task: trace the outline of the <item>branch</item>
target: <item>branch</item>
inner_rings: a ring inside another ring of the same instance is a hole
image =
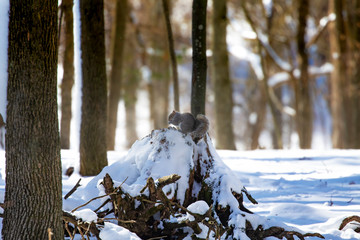
[[[72,195],[77,189],[80,185],[81,186],[80,184],[81,178],[80,178],[74,187],[65,195],[64,199],[66,199]]]
[[[316,30],[316,32],[306,44],[306,48],[308,48],[312,46],[313,44],[317,42],[317,41],[320,37],[329,24],[330,23],[336,20],[335,19],[335,18],[333,13],[329,15],[325,17],[324,17],[320,20],[320,23]],[[326,21],[323,24],[321,23],[322,21]]]
[[[293,70],[290,64],[283,60],[277,54],[274,50],[269,44],[267,38],[261,33],[257,30],[254,22],[251,17],[246,5],[245,1],[241,1],[242,7],[246,18],[250,25],[252,29],[256,34],[256,38],[260,44],[278,67],[284,71],[288,72],[290,75],[292,71]]]

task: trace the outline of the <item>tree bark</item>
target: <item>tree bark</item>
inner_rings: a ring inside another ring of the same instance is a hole
[[[72,13],[73,1],[71,0],[62,0],[62,7],[64,12],[65,28],[65,47],[63,64],[64,72],[63,78],[61,86],[61,131],[60,140],[62,149],[70,149],[70,128],[72,115],[71,106],[72,99],[71,94],[72,89],[74,82],[74,51],[73,18],[73,11]]]
[[[213,1],[213,32],[212,36],[213,44],[213,69],[215,101],[215,120],[216,142],[216,147],[219,149],[229,149],[234,150],[236,149],[234,140],[233,125],[233,115],[232,113],[233,109],[232,86],[229,71],[229,61],[227,49],[226,37],[227,17],[226,0],[221,1]]]
[[[192,71],[192,78],[191,101],[191,111],[194,116],[197,116],[197,114],[205,114],[206,87],[207,73],[206,43],[206,22],[207,0],[193,0],[192,11],[192,44],[193,54],[192,58],[193,62]]]
[[[6,143],[6,173],[5,206],[2,233],[2,239],[48,239],[48,228],[53,234],[52,239],[63,239],[62,216],[62,201],[60,145],[57,110],[57,61],[58,51],[57,18],[58,2],[54,0],[44,2],[38,0],[27,2],[10,0],[8,71]]]
[[[107,99],[106,79],[105,58],[104,29],[103,0],[92,1],[82,0],[80,2],[81,34],[82,66],[82,79],[83,83],[82,94],[82,114],[80,136],[80,174],[87,176],[98,174],[107,163],[106,142],[106,121],[107,117],[106,113]]]
[[[295,89],[297,97],[296,98],[296,122],[299,139],[300,148],[306,149],[311,148],[312,139],[313,121],[312,103],[310,93],[310,80],[308,72],[308,55],[305,41],[306,25],[307,17],[309,13],[309,0],[298,0],[298,23],[297,38],[298,56],[298,60],[300,71],[300,76],[297,82]]]
[[[123,67],[123,56],[125,37],[126,28],[127,6],[128,5],[127,0],[118,0],[116,4],[116,14],[114,44],[114,48],[112,60],[113,60],[109,88],[108,112],[107,135],[107,144],[108,150],[114,150],[115,144],[115,140],[118,110],[118,104],[120,100],[121,96],[122,75]]]

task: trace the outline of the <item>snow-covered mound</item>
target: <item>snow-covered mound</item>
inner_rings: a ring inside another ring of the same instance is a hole
[[[231,194],[231,190],[240,193],[243,186],[237,176],[224,164],[210,141],[205,142],[201,141],[196,145],[190,136],[182,133],[175,129],[170,128],[168,129],[154,130],[151,134],[134,143],[126,156],[111,165],[106,167],[85,186],[81,187],[67,200],[65,200],[64,205],[65,210],[72,210],[66,207],[74,205],[69,202],[79,199],[87,200],[105,194],[103,186],[100,184],[107,172],[114,182],[115,187],[121,184],[123,189],[132,196],[138,195],[140,191],[146,184],[146,180],[150,177],[156,180],[167,175],[176,174],[182,177],[175,183],[165,186],[163,190],[167,193],[168,198],[173,198],[176,190],[176,198],[182,203],[184,202],[185,192],[187,190],[189,181],[189,174],[196,164],[193,159],[197,159],[200,155],[203,159],[201,170],[206,171],[206,165],[211,160],[207,159],[206,144],[208,144],[211,154],[214,158],[212,159],[214,166],[207,181],[217,184],[220,192],[220,187],[225,195],[217,195],[218,202],[222,205],[226,206],[228,196],[225,194]],[[193,193],[195,195],[200,186],[194,186]],[[91,203],[94,207],[99,205],[99,200]],[[228,191],[223,190],[228,189]]]
[[[109,196],[99,198],[82,207],[83,211],[77,209],[73,214],[85,221],[94,221],[94,215],[91,211],[115,210],[106,212],[124,221],[123,226],[136,233],[139,237],[144,238],[163,236],[167,228],[174,228],[171,233],[184,235],[188,238],[195,237],[215,239],[219,238],[224,239],[249,239],[263,230],[275,226],[281,227],[282,231],[298,231],[281,223],[272,221],[251,212],[244,207],[243,200],[245,195],[252,203],[257,203],[248,193],[235,173],[227,167],[217,153],[208,135],[198,142],[194,142],[190,135],[184,134],[173,128],[155,130],[149,135],[134,143],[127,155],[110,165],[104,168],[100,174],[96,176],[84,186],[80,187],[71,197],[64,201],[64,210],[68,211],[94,198],[105,195],[105,184],[101,184],[109,174],[114,184],[114,188],[121,186],[112,202],[102,205],[105,201],[109,200]],[[115,234],[111,231],[130,233],[121,227],[109,224],[105,224],[103,236]],[[181,177],[177,180],[173,181],[169,184],[163,184],[164,177],[175,174]],[[130,224],[125,223],[132,221],[145,225],[143,229],[132,229]],[[152,184],[149,179],[155,180]]]

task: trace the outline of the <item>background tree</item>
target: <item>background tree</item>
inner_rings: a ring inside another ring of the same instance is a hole
[[[113,41],[112,62],[109,89],[108,111],[107,134],[107,146],[108,150],[114,150],[118,110],[118,104],[120,100],[121,96],[121,92],[123,64],[123,55],[125,38],[126,26],[126,19],[128,15],[128,6],[127,0],[119,0],[116,1],[115,26]]]
[[[74,82],[74,45],[73,22],[73,14],[72,10],[73,6],[73,0],[63,0],[61,6],[63,13],[64,11],[65,29],[65,47],[63,60],[63,64],[64,72],[63,79],[61,85],[61,104],[60,139],[62,149],[69,149],[70,145],[70,128],[72,115],[71,108],[72,99],[71,95]]]
[[[206,45],[206,32],[207,0],[193,0],[192,11],[192,47],[193,53],[192,57],[193,63],[192,70],[191,107],[191,111],[194,116],[200,113],[205,114],[206,85],[207,75],[207,68]]]
[[[153,30],[151,33],[147,32],[148,45],[152,50],[149,52],[148,65],[151,72],[151,76],[148,80],[150,107],[150,112],[153,128],[156,129],[167,127],[168,123],[167,119],[169,112],[169,95],[170,73],[169,51],[167,49],[167,45],[163,43],[166,38],[166,28],[163,13],[162,1],[152,0],[147,5],[150,13],[147,17],[147,24],[151,23],[149,28]]]
[[[83,84],[82,91],[82,111],[80,137],[80,174],[85,175],[97,175],[107,163],[106,132],[107,113],[106,109],[107,103],[107,88],[106,79],[105,56],[104,31],[104,25],[103,0],[98,0],[94,1],[80,0],[80,7],[81,31],[81,38],[82,80]]]
[[[227,16],[227,0],[219,1],[213,0],[213,7],[212,21],[213,29],[212,35],[213,65],[213,76],[215,100],[215,120],[216,142],[216,147],[220,149],[230,149],[234,150],[236,149],[234,141],[233,126],[233,113],[232,84],[229,72],[229,62],[226,38]]]
[[[138,45],[137,45],[135,29],[133,28],[127,28],[127,35],[125,43],[124,56],[127,61],[124,62],[124,93],[125,117],[126,143],[126,147],[130,148],[135,141],[138,140],[137,129],[136,130],[137,124],[136,106],[137,100],[137,93],[141,77],[139,69],[140,69],[139,57],[140,53]]]
[[[298,21],[297,40],[298,60],[300,71],[300,75],[299,79],[295,83],[295,96],[296,118],[296,122],[297,130],[299,138],[299,142],[300,148],[306,149],[311,148],[313,128],[313,121],[312,102],[310,92],[310,80],[308,70],[308,55],[306,47],[305,36],[306,33],[307,19],[309,12],[309,0],[299,0],[297,4],[298,4]]]
[[[58,42],[57,29],[57,19],[58,1],[52,0],[44,2],[40,1],[23,2],[10,0],[8,68],[7,112],[6,153],[6,175],[5,204],[2,234],[3,239],[48,239],[48,228],[54,234],[51,239],[63,239],[62,212],[62,202],[60,148],[57,109],[57,46]]]
[[[168,39],[169,52],[171,60],[171,64],[173,81],[174,101],[174,110],[179,111],[180,111],[179,96],[179,88],[178,77],[177,64],[175,51],[174,44],[173,35],[170,18],[170,14],[169,1],[167,0],[162,0],[162,2],[164,14],[166,26]]]
[[[331,101],[332,125],[332,143],[334,148],[343,148],[347,145],[346,126],[348,121],[346,119],[346,112],[347,108],[345,99],[347,94],[345,90],[347,78],[347,70],[346,53],[347,49],[345,27],[344,19],[342,13],[344,10],[343,5],[343,1],[331,0],[333,1],[329,1],[329,13],[335,13],[337,17],[336,16],[335,22],[329,24],[330,37],[329,35],[330,45],[330,49],[333,54],[331,54],[331,59],[334,69],[331,75]]]

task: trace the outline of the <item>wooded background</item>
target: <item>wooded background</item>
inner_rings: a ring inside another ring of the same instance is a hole
[[[244,1],[208,1],[206,14],[207,25],[199,25],[206,37],[206,49],[207,69],[205,73],[197,69],[192,75],[201,74],[206,76],[206,113],[212,124],[210,132],[218,148],[228,149],[289,148],[293,147],[308,148],[317,147],[319,141],[322,146],[337,148],[360,148],[360,124],[358,104],[360,77],[357,65],[359,60],[360,22],[360,1],[322,0],[313,2],[304,0]],[[108,80],[108,130],[107,137],[108,149],[114,149],[117,112],[119,101],[124,100],[126,121],[126,138],[128,147],[138,138],[135,109],[138,93],[146,91],[149,100],[151,128],[155,129],[167,126],[167,114],[177,108],[174,104],[177,98],[172,78],[178,74],[180,111],[196,111],[191,108],[190,100],[192,92],[191,87],[192,41],[196,45],[197,37],[192,37],[192,1],[126,1],[104,0],[106,65]],[[67,47],[62,46],[60,50],[60,57],[66,73],[66,63],[72,60],[64,58]],[[175,58],[178,70],[174,69],[169,44],[175,51]],[[166,19],[168,13],[170,18],[172,37],[168,38],[168,29]],[[61,132],[64,139],[69,139],[69,130],[64,127]],[[63,29],[61,36],[61,46],[65,44],[67,35]],[[66,76],[64,75],[62,89],[67,89]],[[204,9],[207,2],[195,1],[201,5],[200,9]],[[65,19],[62,25],[66,26],[66,9],[62,3]],[[200,57],[195,46],[194,57]],[[164,11],[165,2],[168,10]],[[70,119],[63,113],[62,117]],[[144,72],[151,73],[147,77]]]
[[[244,1],[229,0],[225,1],[208,1],[206,9],[206,25],[199,27],[203,29],[207,66],[201,74],[206,78],[206,113],[211,123],[210,133],[218,148],[229,149],[289,148],[293,147],[314,148],[321,146],[328,148],[360,148],[360,120],[358,103],[360,78],[358,67],[360,46],[359,1],[321,0],[313,2],[304,0]],[[196,37],[192,37],[192,1],[169,0],[129,1],[104,0],[96,10],[102,9],[103,23],[96,16],[88,19],[92,32],[96,31],[96,22],[104,31],[106,81],[108,100],[100,108],[107,110],[107,116],[100,121],[106,122],[106,140],[108,150],[114,149],[117,117],[124,114],[126,134],[120,138],[126,138],[126,147],[130,147],[135,140],[143,136],[138,131],[136,110],[139,94],[145,92],[149,102],[151,129],[166,127],[168,114],[174,109],[191,112],[191,94],[200,95],[192,92],[192,76],[202,71],[192,72],[192,40],[197,41]],[[70,148],[70,138],[71,104],[71,92],[74,82],[74,44],[73,1],[63,0],[59,8],[60,29],[59,52],[59,63],[64,70],[61,86],[61,144],[64,149]],[[118,112],[119,102],[125,105],[125,112]],[[91,114],[95,118],[100,118],[100,114]]]

